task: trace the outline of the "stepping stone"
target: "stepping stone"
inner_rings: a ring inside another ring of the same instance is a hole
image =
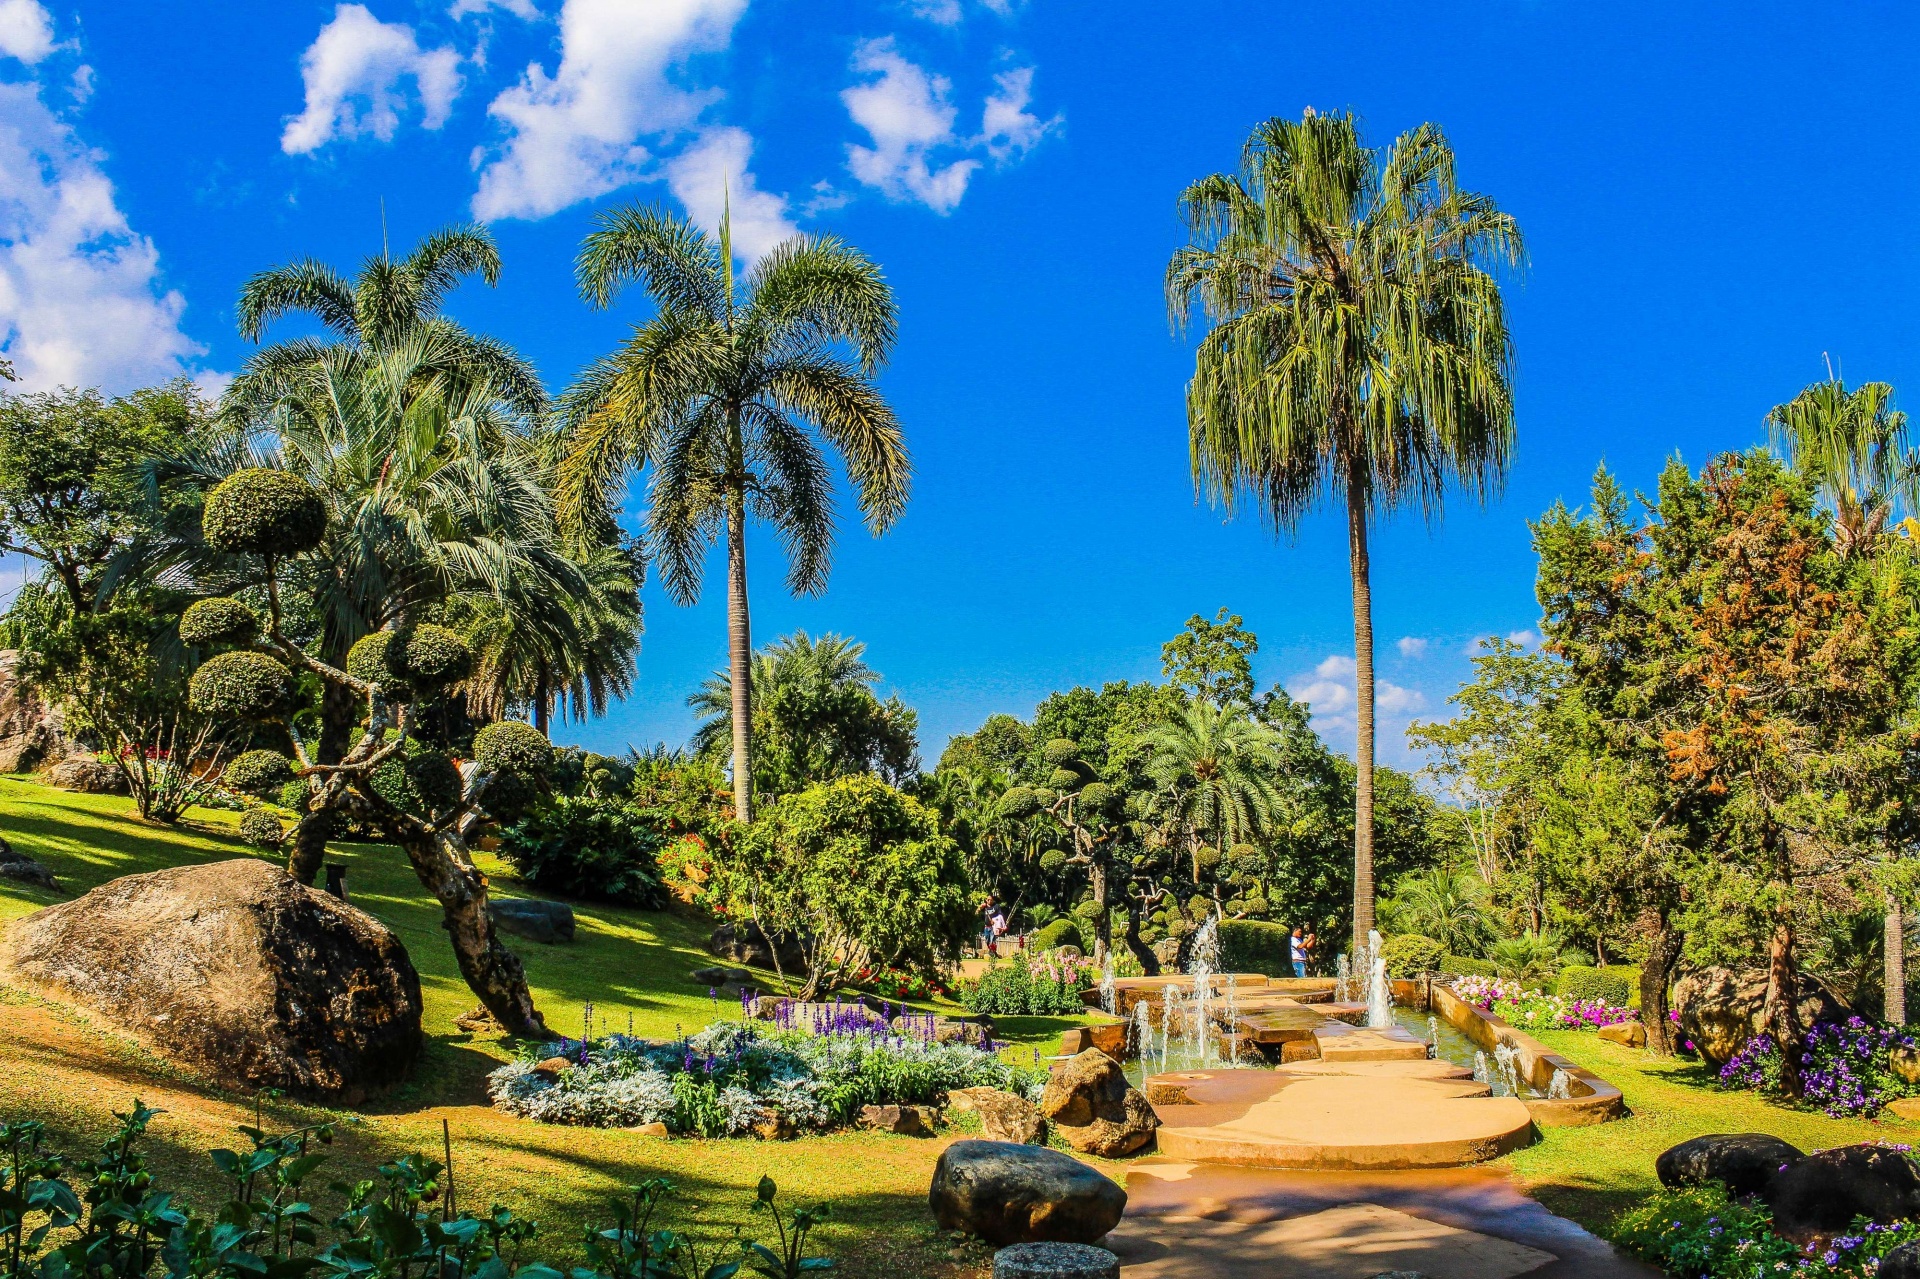
[[[1095,1246],[1071,1243],[1039,1242],[1018,1244],[1001,1250],[994,1256],[993,1279],[1120,1279],[1119,1259],[1111,1252]]]

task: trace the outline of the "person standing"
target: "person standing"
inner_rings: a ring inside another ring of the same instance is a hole
[[[994,897],[988,893],[980,913],[980,953],[983,958],[992,956],[995,933],[993,921],[996,914]]]
[[[1295,926],[1291,931],[1289,941],[1290,961],[1295,977],[1304,977],[1306,973],[1306,960],[1307,956],[1301,927]]]
[[[1302,942],[1302,949],[1306,967],[1306,973],[1311,974],[1317,974],[1317,935],[1312,926],[1307,926]]]

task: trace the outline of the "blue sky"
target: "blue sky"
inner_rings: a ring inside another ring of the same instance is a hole
[[[1675,450],[1691,461],[1759,439],[1764,410],[1820,375],[1828,352],[1850,378],[1915,385],[1917,27],[1913,8],[1892,4],[1570,4],[1544,0],[1339,5],[938,0],[823,5],[765,0],[365,0],[364,4],[0,0],[0,340],[31,388],[74,382],[119,390],[185,371],[215,385],[245,358],[232,303],[248,273],[308,254],[349,269],[387,234],[397,249],[440,225],[476,216],[493,226],[506,260],[499,288],[465,287],[450,310],[526,351],[556,389],[645,315],[637,298],[597,314],[575,300],[569,261],[596,208],[660,199],[709,220],[729,188],[741,247],[756,251],[795,229],[841,234],[884,264],[903,309],[902,341],[883,382],[906,423],[918,473],[909,514],[884,540],[846,527],[825,597],[790,600],[769,538],[750,541],[757,636],[833,629],[868,641],[870,661],[921,714],[926,756],[994,710],[1024,714],[1052,688],[1156,675],[1158,645],[1192,613],[1230,605],[1262,636],[1257,674],[1310,697],[1335,744],[1351,744],[1350,627],[1343,526],[1329,513],[1288,544],[1194,502],[1180,397],[1191,351],[1167,327],[1160,274],[1180,235],[1173,200],[1184,183],[1230,164],[1255,121],[1312,107],[1358,110],[1376,141],[1430,119],[1452,137],[1464,183],[1489,193],[1520,220],[1533,261],[1508,292],[1518,351],[1519,457],[1506,496],[1483,510],[1457,503],[1437,530],[1403,519],[1378,533],[1374,564],[1387,760],[1405,761],[1400,726],[1443,710],[1476,636],[1527,632],[1536,622],[1525,521],[1562,496],[1577,501],[1602,458],[1639,485]],[[686,737],[685,693],[725,657],[719,566],[700,605],[681,609],[651,586],[638,690],[606,720],[558,732],[604,749]]]

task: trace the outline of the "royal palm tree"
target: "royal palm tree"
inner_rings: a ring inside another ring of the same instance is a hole
[[[275,319],[298,312],[313,316],[324,326],[333,340],[305,338],[268,346],[250,358],[223,398],[228,405],[259,410],[284,397],[298,381],[318,374],[320,353],[337,346],[370,358],[385,354],[407,339],[426,332],[440,339],[435,349],[439,364],[418,372],[419,385],[436,376],[469,386],[482,382],[520,412],[533,418],[545,410],[547,397],[534,368],[510,347],[490,337],[472,334],[438,312],[445,296],[467,276],[477,274],[489,287],[497,283],[501,260],[489,230],[476,224],[445,228],[427,237],[407,256],[395,261],[386,251],[365,261],[351,280],[321,262],[309,258],[256,274],[243,286],[239,302],[239,329],[246,340],[258,342]]]
[[[1181,705],[1166,719],[1148,729],[1141,739],[1149,752],[1144,769],[1157,788],[1153,801],[1156,812],[1187,836],[1196,882],[1202,877],[1197,850],[1207,840],[1221,850],[1256,839],[1267,828],[1280,803],[1274,780],[1278,735],[1252,718],[1244,704],[1231,701],[1223,707],[1203,699]]]
[[[834,496],[828,452],[836,452],[854,486],[864,522],[876,536],[891,527],[906,503],[911,469],[900,425],[873,382],[895,339],[896,304],[876,264],[833,237],[796,236],[779,244],[736,280],[728,221],[723,218],[717,239],[659,208],[632,206],[604,213],[575,264],[582,295],[603,308],[630,282],[642,285],[656,309],[619,350],[592,365],[563,399],[561,416],[571,438],[561,468],[561,508],[569,527],[604,519],[629,471],[650,464],[647,540],[669,594],[683,604],[698,600],[707,548],[723,538],[727,549],[731,756],[736,816],[751,819],[751,643],[745,535],[749,515],[771,523],[788,552],[788,589],[812,595],[826,586],[835,527]]]
[[[1512,448],[1511,344],[1495,271],[1522,262],[1520,230],[1489,198],[1458,188],[1451,149],[1437,127],[1423,124],[1381,151],[1366,146],[1354,116],[1308,113],[1300,120],[1270,119],[1253,130],[1237,171],[1203,178],[1181,193],[1180,208],[1192,238],[1170,261],[1164,284],[1174,322],[1183,330],[1199,313],[1208,322],[1186,395],[1195,486],[1230,513],[1250,501],[1277,531],[1290,535],[1325,499],[1345,505],[1354,616],[1357,703],[1354,928],[1358,940],[1373,926],[1374,679],[1369,534],[1373,521],[1408,505],[1435,520],[1450,484],[1483,498],[1503,482]]]
[[[1893,407],[1893,388],[1885,382],[1867,382],[1850,391],[1829,364],[1827,378],[1803,389],[1793,400],[1770,409],[1766,419],[1773,441],[1797,470],[1814,481],[1834,512],[1834,543],[1841,556],[1870,555],[1880,548],[1899,506],[1913,507],[1913,489],[1920,476],[1920,462],[1910,441],[1906,414]],[[1905,1023],[1904,919],[1900,900],[1890,891],[1883,920],[1885,995],[1884,1019],[1896,1025]]]

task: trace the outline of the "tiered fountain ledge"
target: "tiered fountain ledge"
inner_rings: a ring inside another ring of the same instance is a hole
[[[1538,1128],[1601,1123],[1624,1115],[1623,1098],[1611,1084],[1478,1009],[1437,981],[1388,981],[1380,964],[1361,966],[1371,980],[1267,978],[1258,974],[1210,972],[1204,951],[1194,973],[1176,977],[1109,979],[1087,1001],[1114,1015],[1114,1022],[1070,1033],[1064,1049],[1098,1046],[1127,1060],[1129,1074],[1160,1116],[1159,1153],[1173,1159],[1274,1168],[1403,1169],[1451,1167],[1480,1162],[1531,1143]],[[1367,1002],[1340,997],[1364,992]]]

